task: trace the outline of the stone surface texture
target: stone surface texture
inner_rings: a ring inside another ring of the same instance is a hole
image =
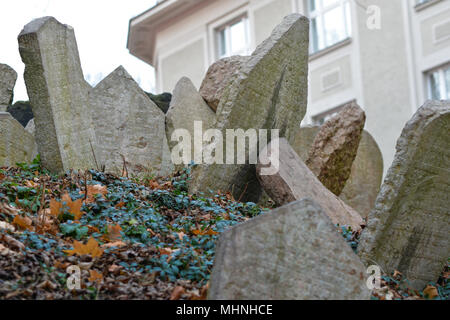
[[[368,132],[364,130],[359,145],[356,157],[351,168],[351,173],[340,196],[342,200],[351,207],[355,209],[364,218],[368,217],[369,212],[373,209],[376,198],[379,192],[383,176],[383,159],[382,154],[375,140]],[[299,129],[295,137],[292,147],[304,162],[308,159],[309,151],[321,126],[306,126]]]
[[[33,159],[37,156],[37,147],[34,136],[28,133],[19,122],[8,113],[4,112],[0,112],[0,167],[14,166],[18,163],[31,163]]]
[[[450,243],[448,239],[450,232],[450,134],[450,101],[427,101],[416,113],[406,125],[397,143],[395,159],[387,174],[376,202],[374,210],[370,213],[367,226],[362,235],[358,250],[361,257],[368,265],[377,264],[386,272],[400,271],[409,281],[413,288],[421,291],[429,281],[437,281],[450,255]]]
[[[339,197],[351,173],[351,169],[356,156],[366,119],[364,111],[354,102],[347,105],[336,115],[323,124],[320,130],[317,134],[310,150],[306,164],[324,185],[331,191]]]
[[[224,58],[217,61],[210,66],[202,83],[199,91],[201,95],[210,107],[215,111],[217,110],[219,104],[225,88],[233,81],[238,74],[241,67],[248,61],[249,57],[247,56],[233,56]]]
[[[35,134],[35,127],[34,118],[30,120],[26,126],[25,129],[27,132],[34,136]]]
[[[169,109],[166,115],[166,133],[170,150],[179,143],[176,141],[171,141],[172,133],[177,129],[187,129],[191,136],[191,154],[192,160],[194,153],[194,121],[201,121],[203,124],[203,131],[208,129],[215,123],[216,115],[212,109],[208,106],[199,93],[190,79],[186,77],[182,77],[175,87]]]
[[[291,202],[305,198],[309,198],[317,203],[329,217],[333,223],[342,226],[347,225],[351,226],[353,230],[360,230],[364,222],[360,214],[346,204],[324,186],[303,162],[289,144],[286,139],[282,138],[278,140],[279,152],[279,169],[277,173],[272,175],[262,175],[261,170],[268,166],[264,164],[270,163],[276,151],[276,142],[274,139],[261,154],[257,168],[258,177],[264,189],[271,198],[279,205],[284,205]]]
[[[370,298],[371,292],[367,289],[365,281],[365,267],[320,207],[314,202],[308,199],[303,199],[254,218],[223,233],[218,242],[208,298],[212,300],[364,300]]]
[[[5,112],[10,104],[12,104],[14,87],[17,79],[17,75],[16,71],[12,69],[12,68],[5,64],[0,64],[0,112]]]
[[[88,98],[89,89],[85,82],[81,68],[77,45],[73,28],[62,24],[52,17],[45,17],[34,20],[26,25],[18,37],[20,54],[25,65],[24,78],[35,118],[36,132],[36,139],[43,166],[52,172],[58,173],[73,169],[90,169],[95,168],[95,137]]]
[[[100,167],[104,166],[107,172],[119,174],[124,170],[124,158],[126,162],[126,168],[129,174],[135,174],[160,175],[165,174],[162,170],[163,154],[165,139],[164,113],[155,105],[124,68],[120,66],[99,83],[91,90],[89,97],[98,147],[97,158]]]
[[[245,131],[249,129],[280,129],[279,135],[291,139],[305,114],[306,110],[308,85],[307,81],[309,52],[309,19],[296,13],[284,18],[281,24],[276,27],[269,38],[259,45],[247,62],[243,64],[236,78],[224,91],[217,112],[217,120],[214,127],[222,131],[225,138],[227,129],[241,129]],[[255,164],[248,164],[230,165],[226,164],[200,165],[193,170],[190,188],[191,193],[215,191],[219,190],[232,192],[235,198],[244,201],[258,202],[262,192],[256,177]],[[248,144],[246,144],[246,159],[248,159]]]

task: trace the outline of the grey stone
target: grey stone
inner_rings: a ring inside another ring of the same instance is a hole
[[[5,64],[0,64],[0,112],[5,112],[10,104],[12,104],[13,98],[14,87],[17,79],[17,73],[12,68]]]
[[[241,67],[248,61],[249,57],[247,56],[233,56],[221,59],[212,64],[209,68],[202,83],[199,91],[201,95],[212,109],[216,111],[217,109],[225,89],[235,78],[238,74]]]
[[[363,218],[367,217],[369,213],[373,208],[376,198],[379,192],[383,176],[383,159],[382,154],[375,140],[368,132],[364,130],[359,145],[356,157],[353,163],[350,176],[347,181],[343,190],[339,197],[347,204],[361,214]],[[295,137],[292,147],[304,162],[308,159],[310,149],[314,141],[315,137],[320,130],[320,126],[306,126],[299,129]]]
[[[331,191],[339,197],[351,173],[351,169],[356,156],[366,119],[364,111],[354,102],[346,105],[340,112],[325,123],[317,134],[311,148],[306,164],[324,185]]]
[[[166,145],[165,134],[164,113],[155,105],[124,68],[120,66],[99,83],[90,92],[89,97],[98,147],[97,158],[100,167],[104,167],[109,173],[121,174],[124,168],[124,158],[128,174],[143,175],[149,175],[153,174],[157,176],[168,173],[162,171],[164,143]]]
[[[351,226],[354,231],[360,230],[364,222],[359,213],[347,205],[340,199],[325,187],[303,162],[292,148],[285,138],[282,138],[277,140],[273,140],[260,155],[259,162],[257,168],[258,177],[266,193],[280,206],[298,200],[305,198],[313,199],[325,212],[334,224],[338,224],[341,226]],[[277,156],[278,151],[278,171],[270,176],[263,172],[268,165],[274,163],[273,158]],[[276,149],[278,142],[278,150]]]
[[[369,216],[367,227],[362,234],[361,241],[358,248],[360,257],[367,265],[378,264],[384,272],[389,273],[398,270],[406,277],[413,288],[420,290],[430,281],[437,281],[450,255],[450,243],[448,238],[450,233],[450,170],[450,101],[428,101],[420,108],[406,125],[397,143],[395,159],[388,172],[376,201],[375,207]]]
[[[93,128],[88,96],[89,89],[85,82],[81,68],[76,40],[73,28],[62,24],[52,17],[44,17],[34,20],[26,25],[18,37],[20,54],[25,65],[24,78],[35,118],[36,132],[36,139],[43,166],[54,173],[59,173],[71,169],[88,169],[95,168],[95,136]]]
[[[212,126],[222,131],[225,138],[227,129],[241,129],[245,131],[249,129],[280,129],[280,135],[292,139],[305,114],[307,101],[307,83],[309,50],[309,20],[305,17],[298,14],[292,14],[284,18],[281,24],[276,27],[269,38],[260,45],[241,68],[236,78],[224,91],[217,112],[217,122]],[[255,164],[248,164],[230,165],[224,164],[200,165],[193,170],[192,179],[189,187],[191,193],[215,191],[219,190],[232,192],[236,199],[257,202],[261,195],[261,190],[256,177]],[[247,143],[246,147],[247,159],[249,150]]]
[[[205,102],[189,78],[183,76],[176,85],[173,94],[169,109],[166,115],[166,133],[170,151],[179,143],[171,140],[173,132],[178,129],[185,129],[191,134],[191,159],[194,159],[194,121],[202,121],[202,131],[210,128],[213,124],[216,118],[216,114],[211,109]]]
[[[25,129],[27,132],[34,136],[35,134],[35,127],[34,118],[30,120],[26,126]]]
[[[361,300],[370,299],[371,291],[366,287],[364,265],[339,233],[320,207],[314,202],[308,199],[302,199],[252,219],[221,234],[216,250],[215,260],[210,282],[209,299],[216,300]]]
[[[4,112],[0,112],[0,167],[5,166],[14,166],[18,163],[31,163],[33,159],[37,156],[37,147],[34,136],[28,133],[19,122],[8,113]]]

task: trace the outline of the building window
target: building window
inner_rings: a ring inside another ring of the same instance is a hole
[[[236,55],[248,55],[250,47],[249,34],[249,29],[248,18],[245,16],[233,20],[229,23],[217,29],[216,30],[217,37],[218,59],[231,56]]]
[[[307,4],[309,15],[311,22],[311,26],[310,30],[311,34],[311,43],[310,52],[315,53],[342,41],[351,36],[351,23],[350,4],[349,0],[307,0]]]
[[[441,100],[450,99],[450,65],[432,71],[428,73],[427,77],[428,83],[429,98],[435,100]]]

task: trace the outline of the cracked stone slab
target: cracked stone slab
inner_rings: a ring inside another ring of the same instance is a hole
[[[406,277],[413,288],[421,291],[429,281],[437,281],[450,255],[450,244],[449,240],[450,228],[450,196],[450,101],[428,101],[420,108],[406,125],[397,143],[395,157],[382,186],[374,208],[368,218],[367,228],[363,231],[358,249],[360,257],[367,265],[378,264],[384,272],[399,271]]]
[[[212,300],[364,300],[370,298],[371,292],[366,285],[365,267],[317,203],[309,199],[302,199],[252,219],[223,233],[218,241],[208,298]]]

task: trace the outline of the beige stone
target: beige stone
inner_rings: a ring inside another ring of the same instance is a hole
[[[450,204],[450,101],[428,101],[420,108],[406,125],[397,143],[395,157],[382,186],[374,208],[369,216],[367,227],[362,234],[358,250],[361,258],[368,265],[379,265],[384,272],[390,273],[398,270],[406,277],[413,288],[420,290],[430,281],[437,281],[450,255],[450,216],[449,212]]]
[[[224,91],[227,86],[234,80],[243,64],[248,61],[249,57],[245,56],[233,56],[218,60],[210,66],[202,83],[199,91],[201,95],[210,107],[215,111],[216,111]]]
[[[305,198],[309,198],[317,203],[329,217],[333,223],[342,226],[351,226],[353,230],[360,230],[364,222],[359,213],[347,205],[324,186],[303,162],[289,144],[286,139],[282,138],[277,140],[273,140],[261,154],[257,168],[258,177],[264,189],[271,198],[279,205],[284,205],[291,202]],[[278,151],[279,158],[278,172],[271,175],[264,175],[263,170],[268,167],[268,164],[273,164]],[[277,151],[277,142],[279,148]]]
[[[55,173],[59,173],[72,169],[90,169],[95,168],[95,136],[92,124],[88,95],[88,91],[81,68],[76,40],[73,28],[62,24],[52,17],[45,17],[34,20],[25,26],[18,38],[20,54],[25,65],[24,78],[35,118],[36,134],[36,139],[43,167]]]
[[[18,163],[31,163],[33,159],[37,156],[37,146],[33,135],[29,134],[18,121],[13,118],[9,113],[4,112],[0,112],[0,167],[5,166],[5,167],[14,166]]]
[[[166,174],[163,169],[163,156],[165,140],[165,133],[164,114],[150,99],[124,68],[120,66],[99,83],[91,91],[89,95],[93,121],[97,138],[98,150],[97,160],[100,166],[105,168],[107,172],[122,174],[124,159],[126,160],[126,168],[129,174],[144,175],[154,174],[155,176]]]
[[[217,120],[214,127],[222,131],[225,138],[227,129],[241,129],[245,132],[249,129],[279,129],[280,136],[291,138],[305,115],[307,100],[307,83],[309,51],[309,20],[305,17],[298,14],[293,14],[284,18],[281,24],[276,27],[269,38],[260,45],[241,68],[235,80],[225,89],[217,111]],[[227,164],[199,165],[193,172],[190,188],[190,193],[206,192],[219,190],[232,192],[236,199],[257,202],[261,195],[261,190],[256,177],[255,164],[248,163],[249,148],[247,143],[246,148],[247,164]]]
[[[340,112],[325,123],[317,134],[310,150],[306,164],[324,185],[331,191],[339,197],[351,173],[351,169],[356,156],[366,119],[364,112],[354,101],[344,107]]]
[[[210,128],[215,123],[216,115],[214,112],[205,102],[189,78],[183,77],[177,84],[174,90],[168,111],[166,115],[166,133],[169,144],[169,148],[172,150],[178,143],[178,141],[172,141],[172,135],[176,129],[184,129],[188,131],[191,137],[191,160],[194,160],[194,122],[197,121],[202,123],[202,132]]]
[[[383,176],[383,159],[382,154],[375,140],[368,132],[364,130],[359,145],[357,154],[352,166],[351,173],[340,196],[343,201],[358,212],[363,218],[367,217],[369,213],[373,208],[376,198],[379,192]],[[314,141],[316,134],[320,131],[320,126],[307,126],[299,129],[295,137],[292,147],[304,162],[308,159],[309,151]]]
[[[365,267],[320,207],[314,202],[308,199],[302,199],[252,219],[225,232],[221,236],[217,245],[208,298],[212,300],[362,300],[370,298],[371,292],[366,285]]]
[[[35,134],[35,127],[34,118],[30,120],[26,126],[25,129],[27,132],[34,136]]]
[[[12,68],[5,64],[0,64],[0,112],[6,112],[8,106],[12,103],[14,87],[17,79],[17,73]]]

